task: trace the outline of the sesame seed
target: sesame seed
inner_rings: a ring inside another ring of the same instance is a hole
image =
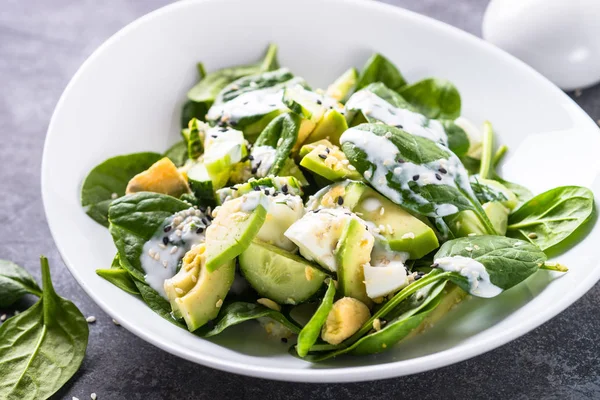
[[[331,150],[327,147],[326,146],[325,151],[328,155],[329,154]]]
[[[384,137],[388,139],[392,137],[392,136],[391,132],[386,132],[384,136]]]
[[[343,205],[344,200],[342,196],[338,196],[337,200],[337,204],[341,206],[342,205]]]
[[[17,311],[14,312],[14,314],[15,316],[20,314],[21,312],[17,310]]]
[[[319,99],[316,100],[316,101],[318,105],[321,105],[322,103],[323,102]]]
[[[287,343],[288,341],[288,339],[284,337],[282,339],[281,337],[281,341],[284,343]]]
[[[401,238],[402,239],[413,239],[415,238],[415,234],[412,232],[408,232],[404,234],[403,234]]]
[[[111,199],[117,199],[119,197],[117,193],[112,193],[111,195]]]
[[[96,400],[97,398],[97,397],[96,393],[91,393],[90,397],[91,399],[92,400]]]
[[[163,260],[162,263],[165,268],[168,267],[168,262],[167,260]]]
[[[377,331],[381,330],[381,322],[379,318],[376,318],[373,322],[373,328],[376,332]]]
[[[169,243],[169,239],[168,236],[164,236],[162,240],[162,242],[165,246]],[[176,235],[178,231],[181,232],[178,229],[176,232]],[[180,236],[181,236],[181,234],[177,235]]]
[[[372,172],[369,170],[365,171],[364,174],[365,178],[370,179],[372,176]]]
[[[154,256],[156,253],[153,249],[149,249],[148,253],[150,257],[154,258]]]
[[[389,159],[387,159],[383,161],[383,165],[386,166],[392,165],[393,163],[393,161]]]
[[[162,244],[164,243],[160,243],[158,244],[159,248],[164,249],[166,249],[166,245]]]
[[[399,158],[398,157],[397,162],[401,164],[405,163],[405,160],[401,158]]]
[[[200,234],[204,232],[204,227],[199,227],[196,231],[197,234]]]
[[[253,155],[249,155],[248,158],[248,160],[253,161],[254,160],[254,156]]]
[[[325,154],[319,154],[318,156],[322,159],[327,159],[327,155]]]
[[[183,289],[181,288],[175,288],[175,292],[177,292],[177,294],[181,294],[183,293]]]
[[[252,188],[254,189],[252,190],[256,191],[260,191],[262,189],[258,186],[256,186]]]
[[[0,317],[0,321],[5,321],[7,319],[7,315],[6,314],[2,314]]]
[[[436,173],[435,175],[436,179],[441,181],[442,179],[441,175],[440,175]]]
[[[216,303],[216,305],[215,303],[216,308],[220,308],[222,306],[223,302],[222,298],[221,300],[220,298]]]
[[[441,173],[444,174],[448,173],[447,172],[447,170],[445,168],[441,167],[437,170]]]
[[[281,146],[282,141],[283,143],[283,138],[279,138],[277,142],[277,147]]]
[[[97,322],[96,321],[96,317],[94,316],[90,316],[86,318],[86,322],[91,323]]]
[[[352,171],[354,171],[357,169],[352,165],[348,165],[348,169]]]
[[[264,192],[265,195],[269,196],[270,194],[269,190],[267,189],[265,189]]]
[[[382,206],[379,213],[382,217],[383,216],[385,212],[385,208],[383,207]]]
[[[528,238],[533,239],[539,238],[538,237],[538,235],[537,234],[532,232],[533,233],[529,233],[528,236]]]
[[[170,254],[173,254],[177,251],[178,247],[179,246],[173,246],[170,251]]]
[[[284,193],[287,193],[288,191],[288,186],[289,185],[285,184],[281,187],[281,191]]]
[[[155,253],[154,258],[153,256],[154,260],[158,261],[159,259],[160,261],[160,255],[159,253]]]
[[[403,125],[399,124],[394,126],[397,128],[402,129],[403,129]]]
[[[465,247],[465,250],[469,252],[472,252],[473,250],[473,248],[469,247]]]
[[[182,235],[182,231],[179,229],[178,228],[175,232],[175,235],[179,237],[183,236]],[[168,239],[167,242],[168,244]]]
[[[192,274],[191,276],[191,280],[195,283],[197,282],[197,278],[196,276]]]
[[[478,235],[475,233],[469,233],[468,236],[471,237]]]
[[[480,248],[480,246],[476,245],[475,245],[472,247],[476,250],[479,250]]]
[[[117,326],[120,326],[120,324],[117,320],[113,319],[112,320],[113,324]]]
[[[419,175],[415,175],[412,177],[413,181],[418,181],[419,177]]]

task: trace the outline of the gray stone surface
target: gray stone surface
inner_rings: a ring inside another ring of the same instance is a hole
[[[294,384],[247,378],[210,369],[179,359],[156,348],[115,325],[88,297],[71,276],[58,255],[45,220],[40,194],[40,163],[45,133],[53,109],[68,81],[87,56],[108,37],[134,19],[163,5],[167,0],[1,0],[0,5],[0,184],[0,258],[15,260],[39,278],[38,256],[43,253],[50,258],[57,291],[77,304],[85,315],[95,315],[98,321],[91,326],[88,353],[80,371],[55,397],[89,399],[92,392],[98,393],[98,399],[284,399],[345,399],[410,397],[416,399],[460,398],[553,399],[600,398],[600,285],[594,288],[566,311],[526,336],[487,354],[449,367],[412,376],[369,383],[345,384]],[[390,3],[428,15],[479,35],[481,20],[487,1],[471,0],[385,0]],[[600,118],[600,88],[587,90],[575,100],[595,119]],[[29,299],[17,305],[22,310],[33,300]]]

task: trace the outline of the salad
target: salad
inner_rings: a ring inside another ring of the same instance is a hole
[[[541,270],[567,272],[567,267],[547,259],[581,239],[594,211],[594,197],[588,188],[573,186],[559,187],[534,196],[526,187],[502,179],[496,169],[508,148],[496,145],[492,125],[486,121],[481,129],[461,115],[461,97],[456,87],[446,79],[430,78],[408,84],[396,66],[379,53],[372,56],[360,71],[351,67],[325,90],[314,89],[302,78],[277,63],[277,47],[270,44],[263,59],[254,64],[230,67],[207,73],[202,63],[198,64],[199,82],[189,90],[181,115],[181,140],[164,153],[144,152],[113,157],[94,167],[83,183],[80,200],[90,218],[107,227],[118,250],[111,266],[96,274],[140,299],[165,319],[200,336],[211,337],[247,320],[259,321],[268,335],[289,344],[291,353],[314,363],[346,353],[358,355],[382,352],[439,320],[458,303],[469,296],[490,298],[501,294]]]

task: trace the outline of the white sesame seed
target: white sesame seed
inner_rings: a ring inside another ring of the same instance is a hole
[[[415,238],[415,234],[412,232],[408,232],[404,234],[403,234],[401,238],[402,239],[413,239]]]
[[[392,136],[391,132],[386,132],[384,136],[384,137],[388,139],[392,137]]]
[[[5,321],[7,319],[7,315],[6,314],[2,314],[0,317],[0,321]]]
[[[88,323],[92,323],[96,322],[96,317],[92,316],[90,316],[86,318],[86,320]]]
[[[538,237],[536,233],[532,232],[533,233],[528,234],[528,238],[532,239],[536,239]]]
[[[222,298],[221,300],[220,298],[216,303],[216,305],[215,303],[216,308],[220,308],[222,306],[223,302]]]
[[[384,225],[379,225],[378,228],[380,232],[385,232],[386,229]]]
[[[393,234],[395,230],[393,228],[390,224],[387,224],[386,227],[389,234]]]
[[[20,310],[19,312],[18,310],[14,312],[14,314],[15,316],[20,314]]]
[[[471,247],[465,247],[465,250],[471,252],[473,251],[473,248]]]
[[[379,215],[380,214],[382,216],[383,216],[385,212],[385,208],[382,206],[380,209]]]
[[[97,397],[96,393],[91,393],[90,397],[91,399],[92,400],[96,400],[97,398]]]
[[[385,166],[389,166],[393,164],[395,162],[391,161],[393,160],[387,159],[383,161],[383,165]]]
[[[349,160],[348,159],[345,159],[341,160],[341,162],[343,165],[347,165],[349,164]]]
[[[479,250],[481,248],[477,245],[475,245],[473,246],[475,250]]]
[[[197,278],[196,276],[192,274],[191,276],[191,280],[195,283],[197,282]]]
[[[372,172],[369,170],[365,171],[364,174],[365,178],[370,179],[372,176]]]
[[[175,288],[176,293],[181,294],[185,293],[184,292],[181,288]]]
[[[394,175],[400,175],[402,172],[402,168],[400,167],[396,167],[393,171]]]
[[[117,193],[112,193],[111,195],[111,199],[115,199],[119,197]]]
[[[176,226],[180,224],[183,220],[184,219],[180,216],[177,216],[173,219],[172,224],[172,225]]]
[[[348,165],[348,169],[352,171],[354,171],[357,169],[352,165]]]
[[[153,256],[154,260],[159,261],[160,259],[160,255],[159,253],[155,253],[154,258]]]
[[[148,253],[150,257],[154,258],[154,257],[156,253],[153,249],[149,249]]]
[[[178,247],[179,246],[173,246],[170,251],[170,254],[173,254],[177,251]]]
[[[159,243],[158,246],[162,249],[166,249],[166,245],[163,243]]]
[[[164,260],[163,259],[162,263],[165,268],[168,267],[168,261]]]
[[[385,185],[386,181],[384,176],[382,176],[378,179],[378,183],[381,185]]]
[[[181,229],[177,229],[175,232],[175,235],[179,237],[183,236],[182,235],[182,231]]]
[[[476,236],[476,233],[469,233],[468,235],[469,237]]]
[[[284,138],[280,137],[277,142],[277,147],[281,146],[283,139]]]
[[[117,320],[113,319],[112,320],[113,324],[117,326],[120,326],[120,324]]]

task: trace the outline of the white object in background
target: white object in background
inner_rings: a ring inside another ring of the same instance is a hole
[[[482,30],[483,38],[524,61],[564,90],[572,90],[589,86],[600,82],[600,22],[600,0],[492,0],[488,6],[484,16]]]

